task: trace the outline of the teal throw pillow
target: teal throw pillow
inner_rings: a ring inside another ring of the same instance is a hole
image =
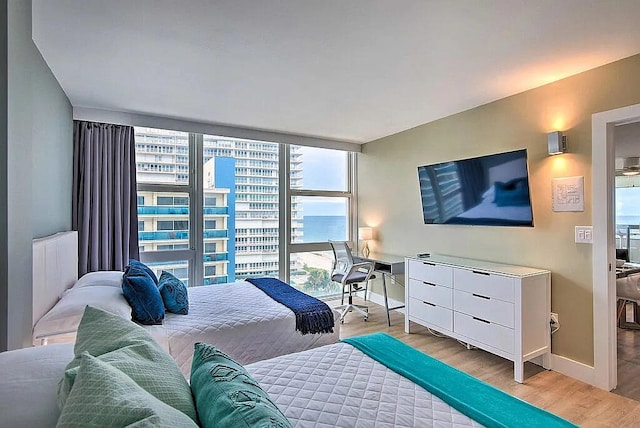
[[[144,325],[151,325],[162,324],[165,314],[165,310],[161,295],[156,285],[153,280],[143,268],[129,265],[126,269],[122,281],[122,290],[125,298],[132,308],[132,319]]]
[[[167,271],[163,271],[158,282],[158,286],[166,311],[177,314],[186,315],[188,314],[189,307],[188,294],[187,288],[183,282]]]
[[[142,388],[161,401],[189,416],[192,420],[197,421],[195,407],[189,385],[173,358],[160,347],[143,327],[123,318],[92,307],[87,306],[78,328],[74,350],[75,357],[67,366],[63,377],[58,384],[58,405],[63,409],[75,382],[83,353],[87,353],[123,372]]]
[[[153,270],[150,268],[145,264],[139,261],[134,259],[130,259],[129,262],[129,266],[138,268],[143,270],[149,275],[156,285],[158,284],[158,279]]]
[[[192,390],[201,426],[222,428],[226,427],[241,428],[259,427],[280,428],[291,427],[292,425],[272,401],[267,394],[242,366],[213,346],[196,342],[190,378]]]
[[[57,427],[75,427],[82,428],[91,426],[112,427],[136,426],[171,427],[197,427],[196,423],[188,416],[158,399],[143,389],[127,375],[113,366],[94,357],[85,351],[80,357],[80,363],[74,385],[58,420]]]

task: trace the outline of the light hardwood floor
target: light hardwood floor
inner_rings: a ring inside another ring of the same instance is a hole
[[[391,318],[391,327],[387,326],[384,308],[369,301],[365,303],[369,306],[370,315],[367,323],[358,314],[350,313],[341,327],[341,338],[371,333],[379,331],[385,332],[422,351],[448,364],[472,375],[508,393],[553,413],[583,427],[640,427],[640,403],[613,393],[607,392],[553,371],[548,371],[528,362],[525,367],[525,384],[518,384],[513,379],[513,363],[478,349],[468,350],[456,340],[449,338],[440,338],[432,335],[423,327],[413,324],[411,334],[404,333],[404,315],[398,312],[392,311]],[[329,306],[337,306],[340,301],[330,301]],[[360,298],[357,303],[363,303]]]
[[[640,330],[634,329],[624,329],[618,328],[617,338],[618,360],[618,386],[613,392],[620,395],[640,402]]]

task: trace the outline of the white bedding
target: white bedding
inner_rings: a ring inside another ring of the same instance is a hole
[[[63,374],[67,364],[73,359],[73,343],[47,345],[46,347],[35,347],[0,353],[0,427],[55,427],[60,413],[57,403],[57,385]]]
[[[336,322],[333,334],[301,334],[295,330],[295,314],[288,308],[272,299],[254,285],[244,281],[232,283],[189,288],[189,315],[179,315],[167,313],[162,326],[153,326],[149,329],[155,340],[167,349],[174,358],[185,375],[189,377],[194,343],[203,342],[215,345],[241,364],[250,363],[337,342],[339,338],[339,322]]]
[[[468,219],[488,218],[491,219],[503,219],[513,221],[527,222],[532,220],[532,213],[530,205],[520,206],[516,205],[508,206],[498,206],[494,201],[493,203],[492,198],[485,198],[477,205],[468,210],[457,215],[457,217]]]
[[[247,369],[292,423],[296,427],[477,427],[483,426],[453,408],[418,385],[387,368],[345,342],[247,365]]]
[[[247,365],[247,369],[292,423],[296,427],[479,427],[482,426],[451,407],[419,386],[392,371],[345,342],[322,347]],[[0,353],[0,426],[15,427],[54,426],[60,414],[56,400],[57,384],[73,354],[73,344],[58,344]]]

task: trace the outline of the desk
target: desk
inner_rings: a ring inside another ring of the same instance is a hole
[[[392,276],[404,273],[404,265],[405,267],[404,257],[380,253],[371,252],[366,258],[361,254],[353,255],[354,262],[374,262],[374,270],[382,275],[382,281],[385,305],[387,316],[388,325],[391,327],[389,310],[404,308],[404,305],[389,308],[386,284],[386,275]]]

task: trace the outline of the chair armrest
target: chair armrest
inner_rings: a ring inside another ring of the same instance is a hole
[[[351,275],[356,272],[362,269],[366,270],[366,276],[363,282],[368,281],[370,277],[374,270],[375,264],[372,262],[363,262],[359,263],[353,264],[349,270],[344,276],[342,280],[342,284],[344,285]]]

